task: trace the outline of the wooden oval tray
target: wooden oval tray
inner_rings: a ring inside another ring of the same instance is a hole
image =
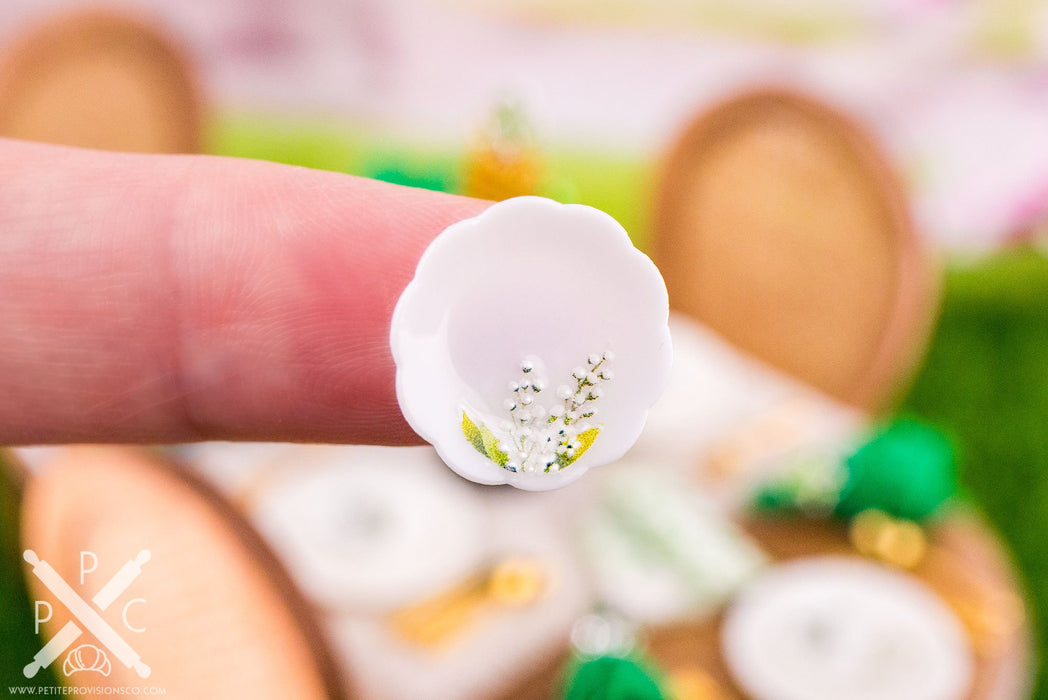
[[[934,307],[935,274],[915,235],[902,188],[872,140],[839,113],[808,98],[782,91],[757,91],[726,102],[694,121],[668,156],[658,190],[653,227],[653,256],[666,280],[672,306],[695,317],[740,348],[846,402],[866,408],[879,408],[905,379],[924,343]]]
[[[156,28],[142,20],[123,14],[102,10],[70,12],[26,31],[0,57],[0,136],[109,150],[160,153],[188,153],[200,150],[200,99],[192,70],[180,50]]]
[[[130,448],[65,448],[45,464],[40,473],[27,479],[23,501],[23,547],[33,550],[76,589],[92,594],[121,566],[143,549],[151,554],[140,575],[103,616],[153,671],[143,680],[110,653],[112,670],[108,678],[95,673],[76,673],[65,680],[75,686],[153,686],[165,688],[167,697],[344,698],[343,681],[333,662],[313,613],[271,553],[245,521],[211,490],[179,470]],[[34,598],[51,602],[55,613],[46,630],[49,638],[71,617],[51,591],[27,572]],[[82,550],[96,555],[98,568],[82,587],[78,586]],[[134,627],[146,629],[140,634],[125,627],[122,606],[135,598],[143,600],[126,612]],[[82,641],[104,647],[85,631]],[[65,653],[55,662],[61,671]]]

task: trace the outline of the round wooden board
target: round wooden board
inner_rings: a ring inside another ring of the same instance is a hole
[[[913,573],[948,602],[970,633],[975,629],[976,667],[971,700],[1022,700],[1028,696],[1032,670],[1030,666],[1030,638],[1015,577],[1010,565],[992,534],[974,519],[966,516],[954,516],[932,532],[928,555]],[[724,691],[725,699],[746,697],[734,683],[720,650],[721,619],[717,617],[700,623],[675,625],[648,631],[648,651],[661,667],[671,673],[687,669],[700,669],[714,679]],[[842,525],[820,521],[788,518],[755,520],[745,523],[745,528],[774,560],[787,560],[823,554],[855,555]]]
[[[190,67],[179,51],[162,33],[142,20],[107,11],[83,11],[61,16],[27,31],[6,49],[0,63],[0,136],[116,151],[160,153],[190,153],[200,150],[200,101]]]
[[[653,256],[667,283],[671,306],[695,317],[740,348],[835,397],[864,408],[880,408],[908,375],[926,338],[934,306],[935,275],[914,233],[903,190],[872,141],[844,117],[810,99],[786,92],[760,91],[730,100],[700,117],[684,134],[668,157],[658,190],[653,231]]]
[[[152,686],[165,688],[167,697],[344,698],[343,683],[308,605],[293,587],[285,572],[251,528],[213,491],[174,468],[129,448],[66,448],[26,483],[23,505],[23,545],[44,559],[87,600],[123,564],[145,549],[152,555],[128,590],[102,615],[153,670],[147,679],[140,678],[110,653],[112,674],[76,673],[65,680],[75,686]],[[70,616],[54,596],[27,570],[34,597],[52,603],[55,613],[45,636],[52,636]],[[91,551],[98,559],[97,573],[91,574],[81,589],[78,585],[81,551]],[[147,629],[137,634],[123,623],[124,604],[143,598],[126,612],[133,626]],[[86,632],[73,646],[85,642],[105,646]],[[61,678],[65,653],[54,662]]]

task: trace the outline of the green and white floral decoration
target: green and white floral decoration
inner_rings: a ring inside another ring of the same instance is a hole
[[[572,373],[572,383],[557,386],[555,403],[547,407],[544,401],[545,380],[534,376],[535,364],[527,359],[521,363],[521,377],[509,384],[510,397],[505,400],[504,407],[508,415],[494,430],[482,422],[473,420],[466,410],[462,410],[462,433],[475,449],[496,464],[512,473],[522,472],[527,473],[559,471],[568,467],[584,455],[598,437],[601,427],[591,423],[599,411],[596,405],[602,395],[601,385],[614,377],[609,365],[615,357],[611,351],[588,356],[586,367],[578,366]]]

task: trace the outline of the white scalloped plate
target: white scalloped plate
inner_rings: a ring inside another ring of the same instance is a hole
[[[856,558],[825,556],[803,559],[773,567],[746,588],[726,616],[722,632],[723,653],[736,680],[749,696],[759,700],[961,700],[969,695],[973,670],[971,652],[962,626],[945,602],[913,576]]]
[[[435,446],[444,461],[460,475],[482,484],[508,483],[525,490],[547,490],[568,484],[590,468],[620,458],[640,436],[649,408],[664,390],[672,357],[666,288],[654,263],[634,247],[624,229],[604,212],[581,205],[564,205],[537,197],[520,197],[496,204],[477,217],[453,224],[435,239],[422,256],[414,278],[402,294],[392,318],[391,347],[397,366],[397,394],[404,416],[419,435]],[[548,416],[559,410],[577,414],[570,426]],[[538,379],[546,387],[539,393],[531,389]],[[560,386],[573,393],[572,397],[558,396]],[[515,393],[513,382],[524,386]]]

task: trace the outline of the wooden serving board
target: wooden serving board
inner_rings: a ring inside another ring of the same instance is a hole
[[[70,12],[26,30],[0,55],[0,136],[116,151],[160,153],[192,153],[200,150],[201,126],[201,102],[192,68],[180,49],[157,28],[138,18],[108,10]]]
[[[694,121],[667,156],[658,190],[653,223],[653,256],[667,283],[671,306],[698,319],[736,346],[834,397],[864,408],[880,408],[906,379],[924,345],[935,306],[936,275],[914,232],[904,191],[874,142],[843,116],[809,98],[782,91],[756,91],[719,105]]]
[[[86,447],[62,449],[25,482],[22,516],[23,546],[34,551],[87,600],[126,562],[145,549],[152,555],[125,594],[101,615],[153,670],[144,680],[109,653],[112,669],[108,677],[84,671],[65,678],[61,671],[65,653],[56,662],[59,676],[74,686],[153,686],[165,688],[168,698],[230,697],[323,699],[345,697],[344,682],[334,664],[312,610],[295,589],[283,569],[247,523],[213,491],[176,468],[130,448]],[[44,638],[52,637],[71,616],[51,592],[27,571],[34,598],[50,602],[55,611]],[[82,551],[94,553],[98,570],[78,585]],[[131,599],[142,599],[125,613],[136,631],[125,626],[123,606]],[[101,648],[105,645],[86,632],[73,646],[86,642]]]

